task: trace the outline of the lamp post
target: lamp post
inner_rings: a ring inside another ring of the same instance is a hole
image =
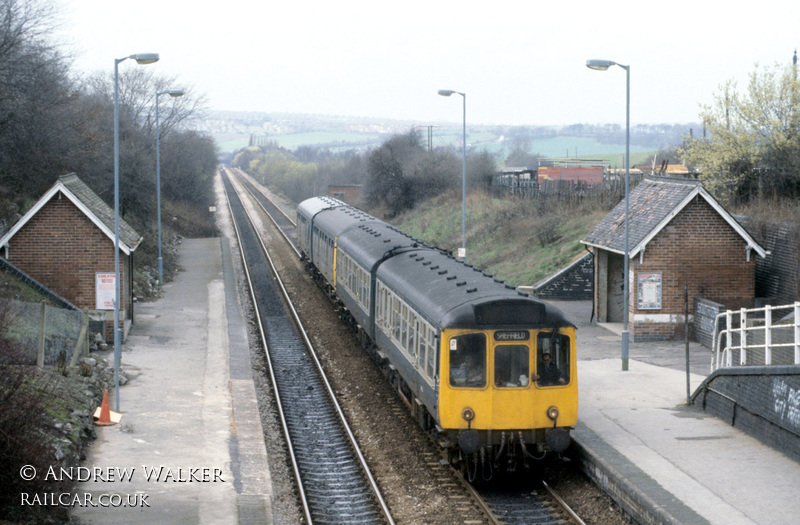
[[[461,255],[466,262],[465,220],[466,194],[466,93],[452,90],[438,90],[439,95],[448,97],[454,94],[458,94],[462,96],[463,102],[463,117],[462,140],[462,244]]]
[[[159,99],[160,95],[167,94],[174,98],[183,96],[185,91],[176,89],[174,90],[167,90],[156,93],[156,110],[155,114],[156,128],[156,145],[157,177],[157,214],[158,236],[158,257],[157,261],[158,269],[158,282],[160,288],[163,284],[162,240],[161,227],[161,203],[160,180],[160,144],[159,121]]]
[[[629,183],[630,161],[629,153],[630,147],[630,66],[621,64],[608,60],[591,59],[586,61],[586,66],[591,69],[603,71],[614,65],[621,67],[626,71],[626,131],[625,178],[625,190],[624,199],[625,203],[624,224],[624,281],[623,285],[624,297],[623,327],[622,338],[622,371],[628,371],[629,349],[629,235]]]
[[[115,273],[114,328],[114,345],[115,367],[114,371],[115,383],[115,410],[119,412],[119,371],[121,355],[119,317],[120,295],[119,238],[119,105],[118,68],[120,63],[130,58],[136,60],[138,64],[150,64],[159,60],[159,55],[155,53],[142,53],[128,56],[115,60],[114,65],[114,197]]]

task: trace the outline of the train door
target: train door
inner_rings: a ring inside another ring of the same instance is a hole
[[[492,426],[496,429],[511,429],[530,428],[533,422],[533,414],[527,408],[531,406],[535,394],[531,382],[533,349],[529,331],[516,331],[512,332],[498,331],[493,334],[492,359]]]

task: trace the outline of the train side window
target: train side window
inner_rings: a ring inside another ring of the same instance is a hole
[[[495,385],[499,387],[527,387],[529,383],[530,353],[528,346],[524,345],[503,345],[495,347],[494,376]]]
[[[436,362],[438,351],[436,333],[432,328],[429,328],[428,333],[428,346],[429,350],[428,359],[427,369],[429,377],[433,378],[437,375],[438,371],[436,366]]]
[[[392,297],[392,323],[393,335],[396,341],[400,341],[401,323],[401,319],[400,300],[396,297]]]
[[[486,387],[486,338],[484,334],[468,334],[452,338],[449,343],[450,355],[450,386],[469,387]]]
[[[416,356],[417,350],[416,343],[417,339],[416,334],[417,319],[416,315],[409,308],[409,326],[408,345],[408,349],[410,354],[413,358]],[[415,360],[412,358],[412,362]]]
[[[537,363],[536,378],[538,386],[558,386],[570,383],[569,373],[570,369],[570,341],[568,336],[562,334],[550,332],[540,332],[537,337]]]
[[[417,335],[418,341],[418,349],[419,367],[422,373],[426,373],[426,365],[428,349],[427,348],[427,331],[428,329],[426,324],[420,320],[418,324],[418,331]]]

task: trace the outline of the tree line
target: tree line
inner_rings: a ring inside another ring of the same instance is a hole
[[[0,0],[0,192],[0,229],[6,229],[63,174],[74,172],[108,203],[113,206],[114,168],[114,77],[111,56],[108,71],[85,75],[70,71],[70,56],[49,38],[57,19],[56,5],[45,0]],[[132,60],[119,66],[119,119],[120,215],[145,237],[145,260],[154,236],[150,235],[156,220],[156,145],[155,94],[168,89],[183,89],[186,95],[176,98],[161,96],[159,110],[162,196],[166,213],[173,204],[206,209],[213,201],[213,178],[217,160],[215,145],[210,137],[185,128],[181,124],[202,110],[204,101],[191,87],[183,85],[175,78],[157,74],[148,66],[137,66]]]
[[[748,204],[755,200],[797,200],[800,196],[800,83],[797,76],[797,57],[796,52],[792,64],[777,64],[767,67],[757,67],[751,74],[745,89],[741,91],[735,81],[727,81],[714,96],[714,103],[703,106],[700,115],[703,127],[703,135],[688,137],[679,151],[687,164],[699,173],[706,186],[725,202],[735,204]]]
[[[450,146],[428,148],[419,129],[413,128],[407,132],[394,135],[378,147],[366,152],[350,151],[335,154],[327,149],[304,146],[291,151],[275,143],[245,148],[235,155],[233,164],[296,202],[312,196],[328,193],[328,186],[347,185],[360,185],[368,206],[383,209],[389,218],[414,207],[421,200],[449,191],[460,191],[464,175],[468,188],[488,187],[496,170],[495,160],[488,152],[471,150],[468,145],[464,164],[461,149]]]

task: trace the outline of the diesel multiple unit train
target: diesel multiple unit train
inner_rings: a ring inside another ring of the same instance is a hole
[[[578,394],[576,368],[575,327],[559,310],[443,252],[422,243],[390,225],[334,198],[316,197],[303,201],[297,209],[297,238],[302,257],[313,274],[342,307],[365,347],[374,355],[422,425],[448,448],[450,460],[468,474],[469,479],[490,478],[495,470],[516,470],[567,448],[570,442],[569,431],[577,422]]]

